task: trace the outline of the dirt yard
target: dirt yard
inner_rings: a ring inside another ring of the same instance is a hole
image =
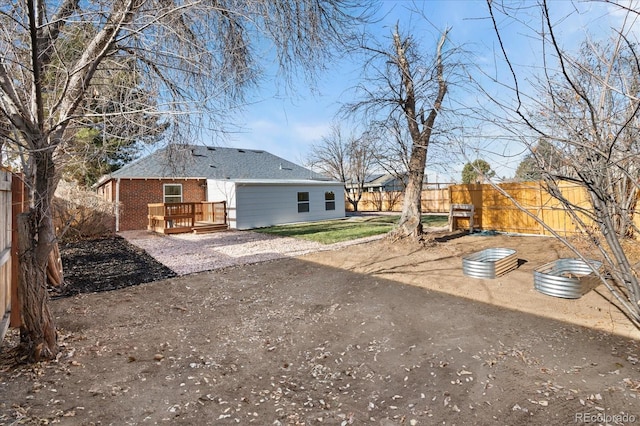
[[[147,424],[370,425],[493,425],[640,424],[640,336],[608,301],[601,287],[577,300],[562,300],[534,292],[532,269],[569,253],[550,238],[530,237],[442,235],[426,247],[393,244],[385,240],[192,274],[131,286],[133,279],[117,277],[119,271],[130,274],[158,267],[154,279],[173,273],[146,257],[139,266],[119,268],[105,259],[108,267],[88,257],[66,272],[73,280],[68,295],[52,301],[60,331],[61,355],[56,362],[25,367],[16,365],[11,348],[18,336],[10,334],[0,356],[0,424],[127,425]],[[494,280],[466,278],[462,273],[461,256],[488,247],[515,248],[521,263],[518,269]],[[114,291],[90,293],[92,279],[108,283]],[[130,247],[128,256],[137,259],[143,254]],[[204,244],[198,254],[210,249]]]

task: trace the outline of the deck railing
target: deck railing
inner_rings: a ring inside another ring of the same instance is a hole
[[[171,203],[160,203],[148,204],[148,230],[163,233],[177,233],[190,232],[199,226],[220,225],[227,225],[226,204],[225,200],[220,202],[193,202]]]

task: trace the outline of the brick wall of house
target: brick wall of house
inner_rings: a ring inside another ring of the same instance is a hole
[[[183,202],[198,202],[206,200],[206,180],[202,179],[167,179],[163,180],[157,179],[120,179],[120,208],[119,231],[147,229],[148,221],[148,209],[147,205],[151,203],[159,203],[163,202],[163,184],[182,184],[183,198]],[[115,181],[111,191],[115,201]]]

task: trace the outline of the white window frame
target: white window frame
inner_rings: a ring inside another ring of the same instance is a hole
[[[298,191],[297,193],[297,197],[298,213],[309,213],[310,209],[310,195],[309,191]],[[306,194],[306,200],[304,199],[301,200],[301,194]]]
[[[332,191],[325,191],[324,195],[325,201],[325,209],[326,211],[330,211],[335,210],[336,205],[335,202],[335,193]]]
[[[163,184],[163,203],[179,203],[183,202],[183,185],[181,184]],[[178,195],[167,195],[167,188],[170,187],[179,187],[180,189],[180,194]],[[172,199],[172,201],[167,201],[168,197]],[[174,200],[175,198],[179,198],[178,200]]]

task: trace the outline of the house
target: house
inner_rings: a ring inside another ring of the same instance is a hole
[[[96,185],[98,193],[119,205],[116,221],[116,231],[148,229],[148,204],[226,201],[228,226],[235,229],[248,229],[279,224],[321,220],[345,217],[345,208],[342,193],[344,183],[335,181],[262,150],[227,148],[193,145],[181,146],[169,146],[103,177]]]
[[[366,176],[363,187],[365,192],[382,192],[403,191],[405,185],[399,177],[389,173],[384,174],[375,174]],[[351,193],[357,192],[358,186],[357,182],[352,181],[346,183],[345,188]]]
[[[364,184],[364,192],[390,192],[403,191],[408,181],[408,177],[406,173],[402,180],[396,174],[385,173],[387,174],[375,174],[366,176]],[[423,189],[443,189],[453,184],[451,183],[431,182],[427,181],[427,177],[425,174],[425,179],[423,183]],[[345,184],[346,189],[351,193],[356,192],[358,186],[356,182],[351,181]]]

